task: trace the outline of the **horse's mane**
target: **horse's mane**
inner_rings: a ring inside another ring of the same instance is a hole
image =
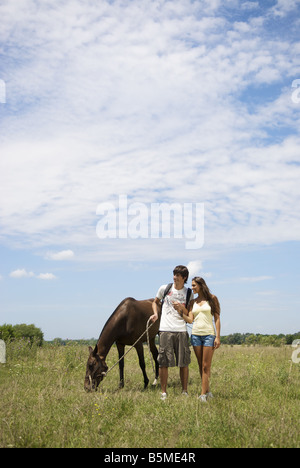
[[[106,327],[114,316],[118,311],[121,306],[126,302],[124,301],[130,300],[135,301],[135,299],[131,297],[126,297],[128,298],[123,299],[119,305],[118,305],[114,311],[107,320],[100,334],[94,350],[95,353],[97,350],[98,343],[100,339],[102,334],[104,331]]]

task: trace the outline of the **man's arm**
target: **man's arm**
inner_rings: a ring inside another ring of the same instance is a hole
[[[160,306],[161,301],[157,296],[152,303],[152,308],[154,313],[153,314],[150,318],[151,318],[152,322],[154,322],[158,320],[159,307],[157,306]]]

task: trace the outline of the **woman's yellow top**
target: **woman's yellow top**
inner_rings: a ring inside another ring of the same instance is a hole
[[[201,305],[198,303],[194,302],[192,312],[194,316],[194,321],[192,330],[192,334],[201,336],[210,335],[216,335],[216,334],[213,322],[213,317],[211,313],[211,307],[207,301],[202,301]]]

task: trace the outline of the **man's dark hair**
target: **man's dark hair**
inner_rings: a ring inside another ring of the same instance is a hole
[[[179,274],[186,280],[183,282],[187,283],[188,278],[189,274],[188,268],[182,265],[178,265],[180,266],[176,266],[173,271],[173,274]]]

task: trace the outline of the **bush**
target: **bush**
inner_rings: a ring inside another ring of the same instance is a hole
[[[39,346],[35,340],[32,341],[28,338],[21,338],[19,339],[14,339],[7,343],[7,359],[10,364],[14,360],[19,362],[24,361],[35,358],[37,353],[37,350]]]
[[[0,326],[0,339],[4,340],[6,343],[12,340],[14,336],[14,333],[13,326],[8,324],[3,324],[5,325]]]
[[[0,327],[0,339],[1,339],[8,343],[14,340],[26,340],[31,346],[34,344],[37,346],[42,346],[43,342],[43,334],[41,330],[32,324],[28,325],[24,324],[19,324],[13,326],[9,324],[5,324]]]

